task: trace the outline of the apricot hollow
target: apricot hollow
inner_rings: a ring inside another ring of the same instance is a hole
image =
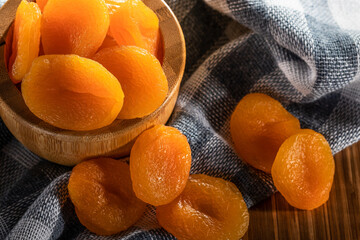
[[[118,118],[123,119],[141,118],[155,111],[164,101],[167,95],[168,89],[168,83],[164,72],[159,61],[154,56],[144,49],[134,46],[119,46],[102,49],[92,58],[101,64],[111,72],[120,82],[125,95],[124,105],[118,117]]]
[[[41,25],[41,30],[42,42],[45,54],[76,54],[83,57],[90,57],[98,50],[106,36],[109,26],[109,15],[107,7],[103,0],[76,0],[76,3],[72,0],[50,0],[44,9]]]
[[[292,115],[276,100],[264,94],[258,93],[253,93],[245,96],[237,105],[231,117],[230,124],[230,130],[235,149],[240,158],[256,168],[264,171],[270,173],[272,164],[275,158],[277,152],[282,143],[290,136],[295,133],[300,129],[300,124],[298,119]]]
[[[178,130],[172,127],[161,125],[156,126],[143,132],[136,140],[130,154],[130,169],[134,192],[138,198],[145,202],[149,203],[155,206],[166,204],[172,201],[181,193],[185,186],[189,175],[191,164],[191,150],[186,137]]]
[[[157,51],[157,46],[159,43],[159,20],[155,13],[140,0],[128,0],[122,1],[110,0],[106,0],[106,2],[110,11],[110,32],[119,45],[131,45],[140,47],[148,50],[151,54],[156,55]]]
[[[113,122],[116,117],[119,113],[123,104],[124,95],[120,84],[116,78],[100,64],[92,60],[74,55],[44,55],[35,59],[29,72],[25,77],[22,84],[22,94],[26,104],[32,113],[49,124],[60,128],[72,130],[90,130],[100,128],[108,125]]]
[[[334,161],[330,147],[327,141],[321,134],[309,129],[301,130],[284,141],[279,150],[275,159],[271,172],[275,186],[284,197],[290,205],[300,209],[311,210],[320,206],[328,200],[330,191],[332,186],[335,169]]]
[[[16,12],[16,14],[13,28],[8,35],[6,42],[7,46],[6,45],[7,52],[5,55],[5,61],[8,61],[7,68],[9,75],[11,79],[14,83],[19,83],[23,78],[30,68],[33,60],[38,56],[40,44],[41,11],[36,3],[25,1],[27,0],[22,0]],[[11,47],[7,44],[12,45]]]
[[[156,215],[160,225],[169,232],[175,236],[178,240],[201,240],[205,239],[212,240],[238,240],[246,233],[249,223],[249,214],[245,203],[240,192],[234,184],[219,178],[212,177],[200,174],[190,176],[185,188],[181,195],[169,204],[157,207],[156,211]]]
[[[146,208],[146,204],[137,198],[132,190],[132,186],[128,164],[120,161],[108,158],[101,158],[90,160],[80,163],[73,168],[69,181],[68,188],[70,198],[74,205],[76,213],[81,223],[89,230],[99,235],[111,235],[125,230],[134,224],[143,214]]]

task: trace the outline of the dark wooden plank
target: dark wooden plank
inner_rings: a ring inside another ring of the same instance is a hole
[[[249,231],[243,239],[245,240],[262,239],[260,240],[275,239],[286,240],[291,239],[293,240],[332,239],[360,240],[360,142],[335,155],[335,161],[336,167],[333,187],[330,196],[329,201],[324,205],[312,211],[305,211],[296,209],[290,206],[280,194],[276,193],[270,198],[250,209],[250,220]]]

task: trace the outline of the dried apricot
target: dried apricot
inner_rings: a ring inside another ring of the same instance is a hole
[[[41,119],[57,127],[72,130],[90,130],[103,127],[111,123],[116,117],[120,111],[123,104],[124,97],[121,86],[116,78],[100,64],[92,60],[74,55],[44,55],[35,59],[29,72],[23,80],[22,87],[22,93],[26,104],[33,113]]]
[[[158,221],[161,226],[180,240],[185,239],[190,240],[204,239],[213,240],[238,240],[246,233],[249,223],[249,214],[245,203],[240,192],[234,184],[219,178],[212,177],[200,174],[191,175],[182,194],[169,204],[157,207],[156,214]]]
[[[292,115],[276,100],[264,94],[258,93],[253,93],[245,96],[238,104],[231,117],[230,124],[230,130],[236,151],[240,157],[254,167],[269,173],[271,172],[271,167],[277,152],[280,146],[288,137],[297,132],[300,128],[299,120]]]
[[[41,10],[42,13],[44,10],[45,5],[47,4],[48,0],[36,0],[36,2]]]
[[[189,175],[191,164],[191,150],[186,137],[178,129],[171,127],[162,125],[158,125],[143,132],[136,140],[130,154],[130,169],[133,186],[134,191],[137,197],[146,202],[156,206],[166,204],[172,201],[181,193],[185,186]]]
[[[22,0],[17,10],[13,28],[12,31],[8,36],[6,43],[12,44],[11,49],[8,53],[9,57],[7,66],[9,75],[11,79],[14,83],[19,83],[28,71],[29,70],[33,60],[38,56],[40,44],[41,11],[36,3],[25,1],[27,0]],[[10,46],[7,46],[6,49],[9,50]]]
[[[112,14],[120,7],[126,2],[127,5],[131,0],[105,0],[105,2],[108,8],[110,16]]]
[[[99,235],[111,235],[125,230],[134,224],[143,214],[147,205],[137,198],[132,189],[132,185],[130,177],[130,173],[128,164],[117,160],[106,158],[101,158],[82,162],[74,167],[69,180],[68,189],[70,198],[74,205],[76,213],[81,223],[89,230]]]
[[[334,161],[330,147],[325,138],[320,133],[307,129],[301,131],[285,140],[281,146],[276,156],[271,172],[275,186],[288,202],[288,203],[296,208],[310,210],[318,207],[325,203],[328,199],[333,181],[335,166]]]
[[[119,45],[134,45],[148,50],[151,54],[156,55],[160,32],[159,29],[159,20],[155,13],[140,0],[127,0],[123,1],[111,0],[106,0],[108,6],[110,11],[110,30],[111,34],[115,39]]]
[[[42,42],[45,54],[76,54],[83,57],[89,57],[93,55],[101,45],[107,33],[109,26],[109,15],[107,7],[103,0],[77,0],[75,5],[73,0],[50,0],[44,9],[41,26],[41,30]]]
[[[93,59],[101,64],[111,72],[120,82],[125,95],[124,105],[118,117],[122,119],[141,118],[153,112],[162,104],[166,97],[168,90],[168,83],[163,70],[158,60],[154,56],[144,49],[134,46],[120,46],[116,47],[106,48],[96,53]]]

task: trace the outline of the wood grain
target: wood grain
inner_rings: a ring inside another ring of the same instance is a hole
[[[16,11],[21,1],[22,0],[8,0],[0,9],[0,17],[1,21],[0,22],[0,45],[2,45],[4,43],[6,34],[12,22],[15,17]]]
[[[159,24],[163,39],[164,51],[163,68],[169,83],[169,90],[167,98],[161,106],[153,113],[141,119],[123,120],[115,120],[111,125],[97,130],[89,131],[75,131],[63,130],[52,126],[42,121],[32,114],[26,106],[20,93],[12,83],[8,76],[6,71],[3,56],[3,47],[0,48],[0,115],[7,127],[18,140],[31,151],[40,156],[51,161],[64,165],[73,165],[83,160],[101,156],[106,156],[118,158],[128,155],[131,147],[134,140],[140,133],[156,124],[164,124],[170,116],[175,104],[178,95],[180,83],[184,72],[186,54],[184,37],[180,26],[175,16],[163,0],[144,0],[144,3],[150,7],[157,15],[159,19]]]
[[[328,239],[341,240],[360,240],[360,142],[335,155],[335,163],[336,167],[334,181],[329,200],[326,204],[312,211],[305,211],[296,209],[290,206],[278,192],[270,198],[250,209],[250,223],[248,233],[243,239],[248,240],[258,239],[265,240],[289,240],[313,240],[317,239],[322,240]]]

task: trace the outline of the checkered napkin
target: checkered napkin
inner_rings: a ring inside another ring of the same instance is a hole
[[[270,176],[249,166],[240,160],[233,151],[229,133],[229,118],[237,103],[248,92],[263,92],[279,100],[294,115],[300,119],[303,128],[311,128],[323,134],[329,142],[334,154],[360,139],[360,77],[359,73],[360,59],[360,22],[358,18],[359,0],[205,0],[168,0],[168,4],[174,11],[182,25],[187,44],[187,66],[178,102],[169,124],[178,128],[187,136],[192,150],[192,173],[204,173],[229,180],[237,185],[249,207],[270,196],[275,190]],[[71,169],[54,164],[41,159],[24,148],[1,123],[0,130],[0,239],[176,239],[168,233],[160,228],[156,221],[154,208],[149,206],[141,220],[128,230],[117,235],[106,237],[97,236],[89,232],[79,223],[68,195],[67,184]]]

